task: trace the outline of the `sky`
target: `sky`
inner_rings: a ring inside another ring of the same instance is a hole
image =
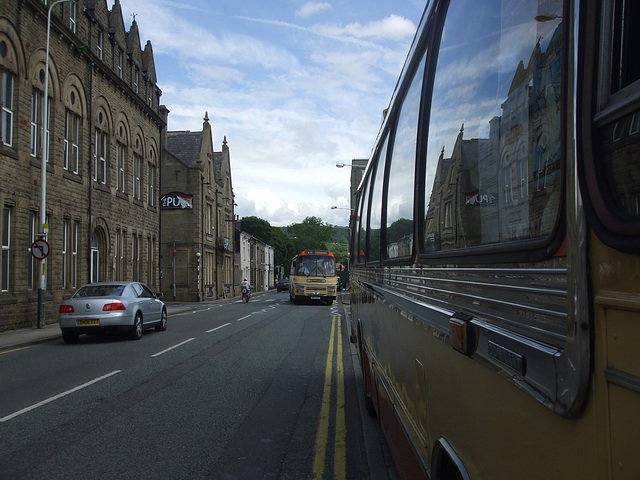
[[[382,112],[388,105],[425,6],[425,0],[341,0],[310,2],[303,0],[120,0],[126,30],[136,16],[142,49],[148,40],[152,43],[158,86],[162,90],[161,103],[169,109],[168,131],[201,131],[206,111],[211,122],[215,152],[220,150],[225,136],[229,147],[233,188],[239,217],[256,216],[275,226],[287,226],[313,215],[328,224],[347,226],[349,217],[350,168],[337,168],[336,164],[350,164],[353,158],[369,158],[382,118]]]

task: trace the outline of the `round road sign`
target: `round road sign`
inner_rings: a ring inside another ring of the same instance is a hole
[[[44,259],[48,256],[50,251],[50,247],[46,240],[42,239],[37,239],[32,243],[31,248],[31,253],[35,258],[40,260]]]

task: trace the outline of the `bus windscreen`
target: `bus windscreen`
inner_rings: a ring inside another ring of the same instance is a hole
[[[296,275],[309,276],[323,276],[325,277],[336,276],[335,262],[334,258],[326,255],[321,255],[308,254],[299,257],[299,262],[297,266]]]

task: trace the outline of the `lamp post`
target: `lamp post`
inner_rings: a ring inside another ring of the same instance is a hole
[[[339,168],[349,167],[354,168],[358,168],[362,169],[366,168],[366,165],[362,165],[350,164],[343,163],[341,164],[336,164],[336,167]]]
[[[60,3],[67,2],[74,2],[78,0],[57,0],[50,4],[48,8],[45,65],[43,108],[42,119],[41,178],[41,194],[40,217],[40,233],[36,235],[46,241],[48,234],[48,226],[46,222],[46,171],[48,155],[48,112],[49,108],[48,93],[49,61],[50,40],[51,26],[51,14],[54,6]],[[45,324],[45,302],[46,280],[45,274],[46,266],[46,258],[42,258],[40,262],[40,277],[38,293],[38,303],[37,324],[38,328],[44,328]]]

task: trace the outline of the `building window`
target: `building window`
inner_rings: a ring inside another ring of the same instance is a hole
[[[140,274],[139,270],[140,264],[139,265],[140,260],[139,249],[140,244],[140,240],[138,236],[134,233],[132,236],[132,263],[133,281],[140,281]]]
[[[37,213],[33,212],[29,212],[29,226],[28,249],[28,257],[27,286],[28,290],[33,290],[38,283],[38,261],[31,253],[31,246],[36,239],[36,233],[38,232],[39,222],[39,217]]]
[[[34,87],[32,90],[31,115],[30,146],[30,152],[31,156],[36,157],[41,153],[42,147],[39,132],[42,128],[42,113],[43,94]],[[49,124],[50,102],[47,102],[47,127],[45,131],[45,137],[47,145],[46,160],[48,163],[49,132],[48,126]]]
[[[107,162],[106,158],[107,154],[107,137],[105,133],[96,129],[95,134],[94,161],[94,181],[98,182],[102,184],[106,184]]]
[[[125,193],[125,173],[126,151],[125,145],[119,142],[118,142],[116,146],[116,166],[117,170],[116,181],[116,190]]]
[[[67,254],[68,252],[67,248],[69,239],[69,220],[65,219],[63,220],[62,237],[62,254],[61,271],[62,289],[66,288],[67,283],[68,279],[68,258]]]
[[[133,76],[132,74],[133,80],[133,89],[135,93],[139,93],[139,71],[135,63],[132,68],[133,68]]]
[[[2,133],[2,141],[4,145],[12,146],[13,116],[13,87],[14,83],[12,74],[8,72],[3,72],[2,79],[2,114],[0,122]],[[0,41],[0,44],[4,44],[4,41]],[[6,44],[3,49],[4,50],[6,48]]]
[[[96,54],[98,58],[102,60],[103,56],[103,33],[102,29],[97,29]]]
[[[92,283],[99,282],[100,280],[100,275],[99,271],[100,263],[100,253],[99,249],[98,238],[95,231],[92,236],[91,247],[90,277]]]
[[[118,267],[118,263],[120,239],[120,230],[116,228],[114,243],[114,250],[113,265],[112,280],[115,281],[119,280],[118,275],[119,271]]]
[[[154,242],[152,237],[148,237],[147,240],[147,278],[146,283],[150,286],[154,285],[154,264],[153,260],[154,256],[153,251],[154,253]]]
[[[73,224],[72,234],[71,241],[71,252],[72,256],[71,267],[71,284],[72,288],[77,288],[77,278],[78,256],[78,238],[79,222],[75,221]]]
[[[38,100],[41,96],[37,90],[38,89],[32,88],[31,115],[30,142],[30,153],[32,157],[36,157],[38,152],[38,120],[39,116],[38,112],[39,110],[38,106],[39,102]]]
[[[116,270],[117,280],[124,280],[124,254],[126,233],[124,231],[120,231],[115,234],[120,237],[116,243],[120,246],[116,250],[116,257],[117,255],[116,264]]]
[[[133,176],[134,194],[134,198],[141,201],[141,178],[142,174],[141,170],[142,160],[141,156],[137,154],[134,154],[133,159],[134,167]]]
[[[77,2],[73,1],[69,3],[69,28],[72,32],[76,33],[76,18],[77,8],[76,3]]]
[[[122,60],[122,51],[118,47],[116,55],[117,57],[116,69],[118,77],[121,78],[123,77]]]
[[[149,163],[148,166],[148,204],[151,206],[155,206],[155,202],[154,197],[155,193],[154,190],[155,168],[154,164]]]
[[[3,208],[2,223],[2,245],[1,268],[1,283],[0,287],[1,291],[9,291],[9,271],[10,245],[11,233],[10,229],[11,223],[11,208],[6,206]]]
[[[207,207],[206,228],[205,233],[210,234],[214,234],[214,213],[213,206],[211,203],[207,203]]]
[[[65,115],[65,128],[64,151],[64,169],[72,172],[78,175],[78,155],[79,149],[78,145],[79,139],[79,116],[70,110],[66,110]]]

